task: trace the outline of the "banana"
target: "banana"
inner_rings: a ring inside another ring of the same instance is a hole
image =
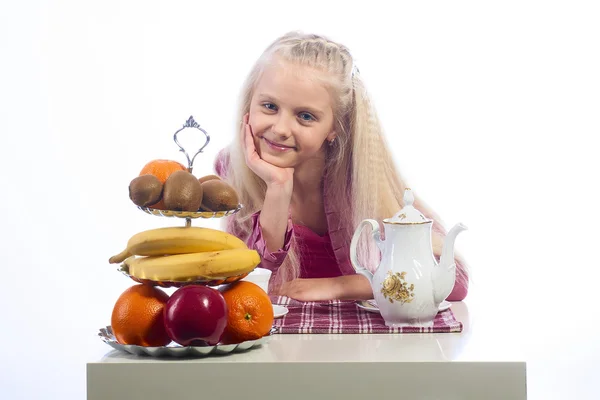
[[[135,257],[130,257],[125,260],[125,264],[128,268],[129,275],[142,279],[147,279],[157,281],[187,281],[199,278],[210,279],[220,279],[243,274],[251,271],[261,262],[257,250],[243,249],[230,249],[219,251],[183,254],[163,256]]]
[[[126,249],[122,252],[110,258],[108,263],[121,263],[127,258],[133,255],[144,256],[158,256],[202,252],[206,252],[240,248],[247,249],[246,244],[240,239],[223,231],[208,228],[196,227],[170,227],[149,230],[138,233],[132,236],[129,240]]]

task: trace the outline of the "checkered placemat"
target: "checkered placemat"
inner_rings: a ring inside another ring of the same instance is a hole
[[[350,334],[365,333],[439,333],[462,332],[463,324],[457,321],[450,308],[438,313],[434,320],[433,327],[407,327],[393,328],[386,326],[382,317],[379,313],[369,312],[358,307],[355,302],[334,300],[323,302],[301,302],[285,297],[270,296],[273,304],[283,305],[289,309],[289,314],[274,320],[274,326],[278,328],[278,333],[287,334],[310,333],[314,334],[333,333],[346,333]]]

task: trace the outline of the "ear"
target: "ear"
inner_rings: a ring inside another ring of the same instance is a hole
[[[333,141],[336,137],[337,136],[337,132],[334,130],[332,130],[328,135],[326,139],[329,142]]]

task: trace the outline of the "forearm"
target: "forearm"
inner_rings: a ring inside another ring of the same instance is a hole
[[[340,300],[366,300],[373,299],[373,295],[371,283],[369,281],[366,277],[360,274],[354,274],[331,278],[337,293],[336,298]]]
[[[285,236],[288,225],[288,217],[291,198],[291,189],[279,186],[268,187],[259,219],[263,237],[268,251],[275,252],[283,247],[285,240]]]
[[[283,283],[275,293],[281,296],[286,296],[301,301],[316,301],[339,300],[367,300],[373,298],[370,282],[363,276],[358,274],[329,278],[296,279]]]

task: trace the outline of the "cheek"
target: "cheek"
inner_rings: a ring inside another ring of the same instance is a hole
[[[318,131],[311,131],[313,132],[308,132],[297,139],[298,144],[300,145],[302,149],[311,152],[315,152],[320,150],[325,143],[326,136],[322,132]]]
[[[267,116],[260,112],[250,112],[249,117],[249,123],[251,127],[254,134],[262,137],[263,134],[269,125],[269,121]]]

